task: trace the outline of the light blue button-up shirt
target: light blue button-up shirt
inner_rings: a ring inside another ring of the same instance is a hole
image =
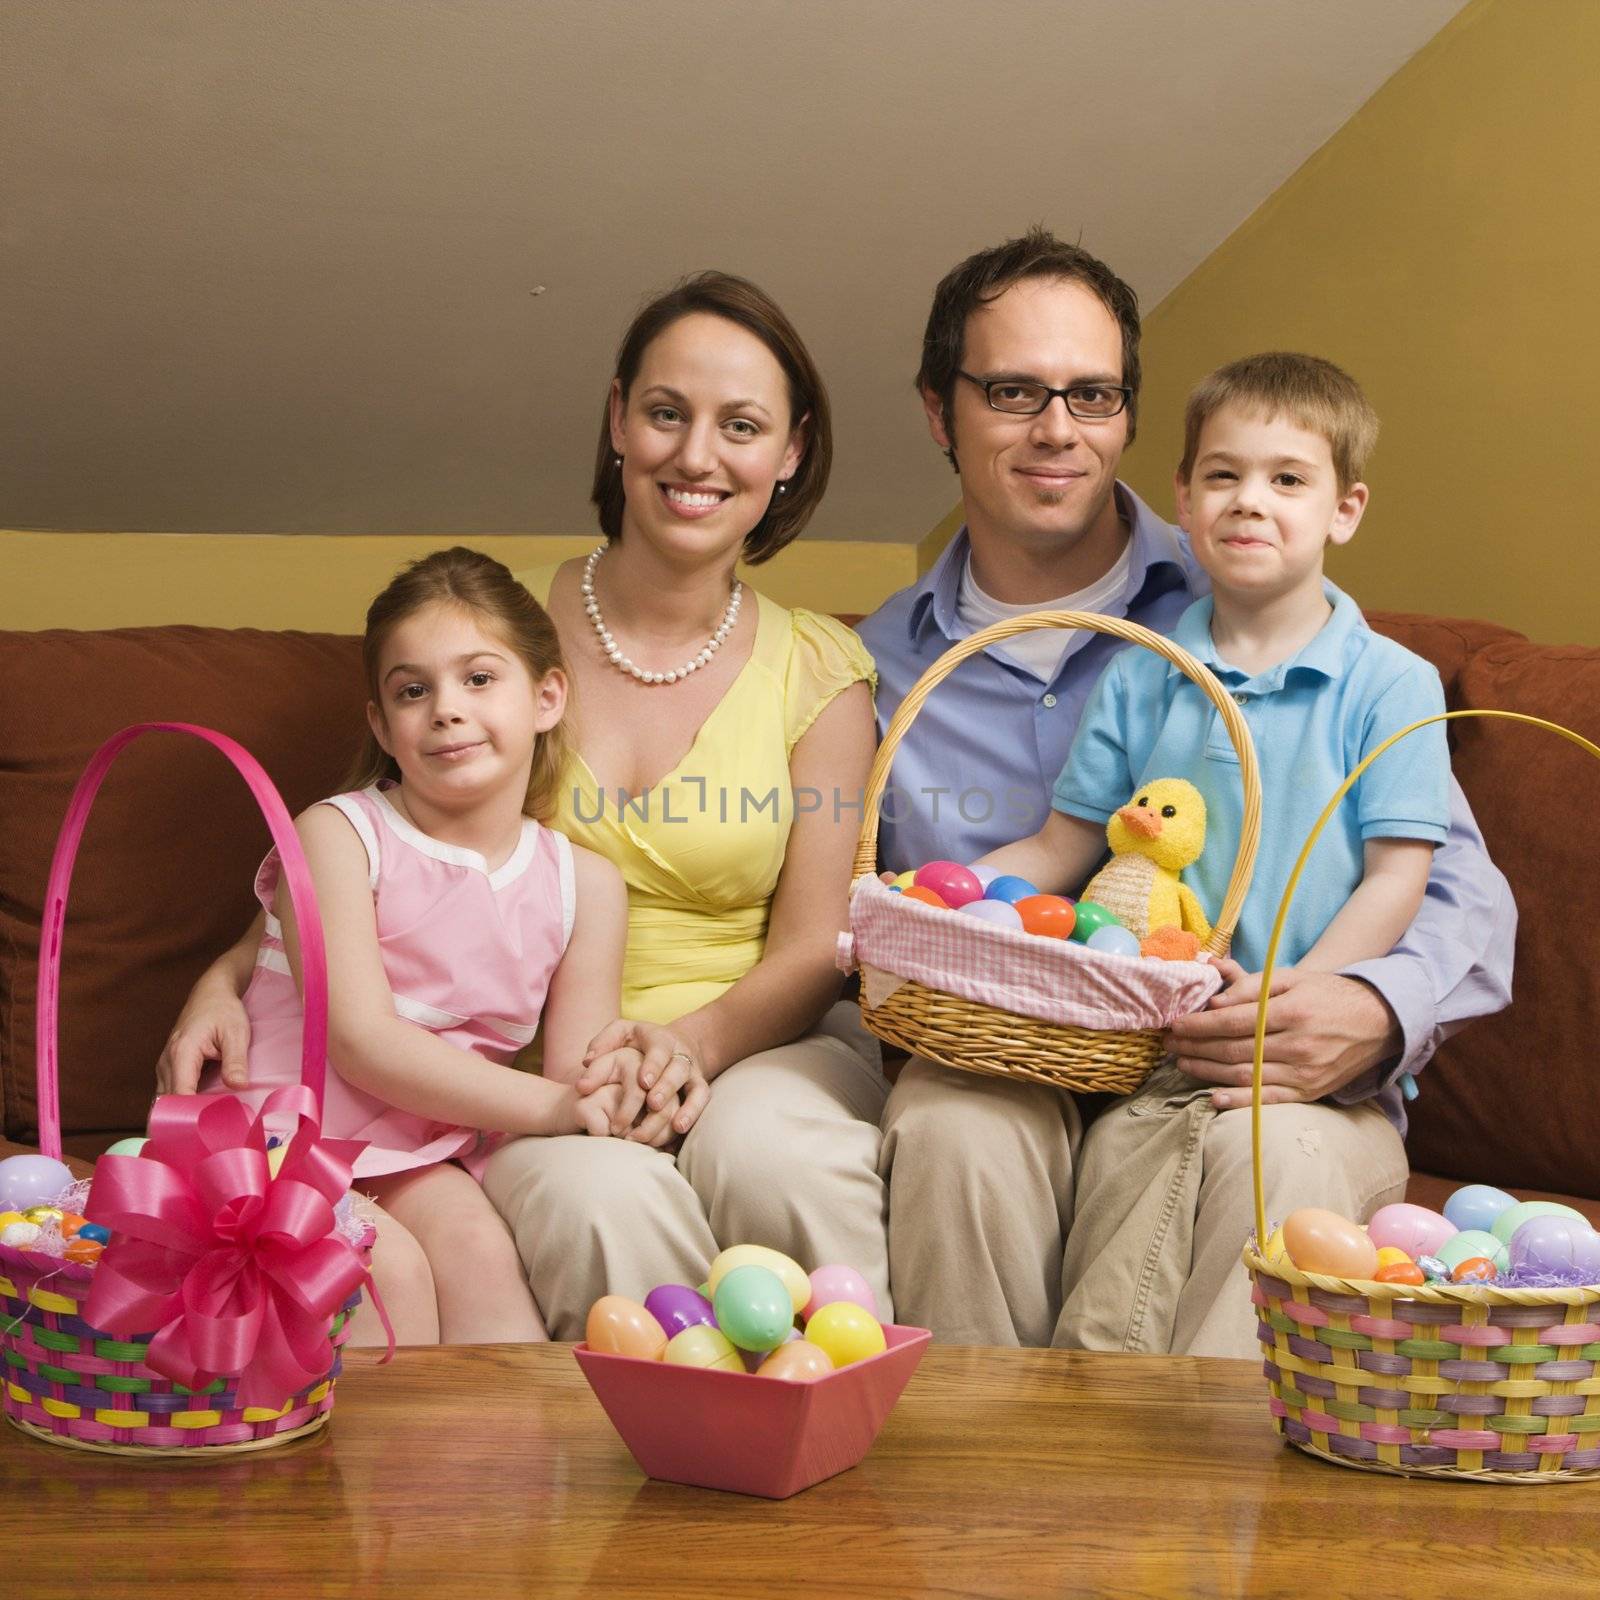
[[[1369,628],[1354,602],[1330,583],[1324,586],[1333,610],[1323,627],[1296,655],[1257,675],[1221,662],[1211,637],[1212,598],[1196,600],[1179,619],[1172,638],[1216,674],[1243,712],[1259,762],[1264,823],[1249,889],[1230,951],[1247,970],[1260,971],[1288,875],[1326,802],[1365,756],[1404,726],[1443,713],[1445,696],[1433,665]],[[1204,691],[1165,659],[1147,650],[1125,650],[1114,659],[1094,689],[1053,795],[1056,809],[1102,826],[1145,785],[1163,776],[1188,779],[1206,804],[1205,851],[1182,875],[1213,921],[1220,911],[1237,854],[1244,812],[1240,762],[1220,713]],[[1396,837],[1443,844],[1448,828],[1449,753],[1443,724],[1433,724],[1392,747],[1363,775],[1318,839],[1290,906],[1278,959],[1285,966],[1301,960],[1363,879],[1365,840]]]
[[[900,746],[883,803],[879,863],[899,869],[940,857],[966,861],[1039,830],[1090,691],[1109,660],[1127,646],[1102,634],[1086,634],[1073,641],[1048,685],[993,647],[964,662],[929,697]],[[1375,989],[1395,1013],[1404,1038],[1403,1055],[1355,1079],[1333,1098],[1350,1104],[1378,1094],[1385,1113],[1403,1130],[1399,1077],[1420,1069],[1449,1034],[1472,1018],[1496,1012],[1509,1004],[1516,910],[1507,883],[1489,859],[1464,795],[1451,779],[1449,837],[1435,853],[1426,900],[1411,928],[1390,955],[1346,969]],[[910,688],[948,648],[969,632],[957,615],[957,598],[970,544],[963,528],[925,578],[894,595],[857,626],[880,672],[876,702],[880,735]],[[1104,611],[1169,635],[1189,603],[1210,588],[1181,531],[1160,519],[1125,485],[1118,483],[1119,505],[1131,531],[1130,567],[1124,594]]]

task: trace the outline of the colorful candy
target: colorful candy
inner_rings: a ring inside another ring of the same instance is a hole
[[[1466,1258],[1454,1268],[1451,1274],[1452,1280],[1459,1283],[1466,1282],[1491,1282],[1498,1276],[1493,1260],[1480,1256]]]

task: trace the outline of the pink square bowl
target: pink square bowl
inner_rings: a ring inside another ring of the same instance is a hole
[[[576,1357],[596,1395],[642,1472],[655,1479],[776,1499],[784,1498],[858,1464],[864,1457],[915,1368],[931,1336],[927,1329],[885,1324],[887,1350],[808,1383],[661,1363],[590,1350],[584,1342],[575,1347]]]

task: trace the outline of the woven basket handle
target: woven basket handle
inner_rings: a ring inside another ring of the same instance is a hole
[[[301,1082],[313,1092],[320,1109],[325,1085],[328,1008],[325,958],[322,929],[311,876],[289,813],[264,769],[241,745],[224,735],[197,725],[172,721],[135,724],[116,733],[98,749],[77,783],[56,843],[45,897],[37,994],[36,1031],[37,1087],[40,1145],[44,1155],[61,1158],[58,1043],[59,985],[67,896],[76,855],[93,801],[110,766],[127,744],[150,732],[174,732],[201,738],[223,753],[244,779],[264,815],[280,857],[299,932],[303,991],[303,1030]]]
[[[1261,1143],[1262,1086],[1267,1014],[1278,950],[1290,906],[1304,868],[1323,829],[1362,774],[1389,749],[1414,732],[1434,724],[1476,718],[1498,719],[1541,728],[1567,739],[1600,760],[1600,747],[1560,724],[1526,714],[1494,709],[1467,709],[1439,714],[1416,722],[1398,731],[1368,754],[1345,779],[1319,815],[1289,875],[1275,919],[1263,963],[1257,1013],[1252,1074],[1252,1157],[1257,1250],[1265,1251],[1267,1240]]]
[[[994,623],[953,645],[934,662],[906,695],[887,728],[870,773],[854,867],[855,877],[875,871],[881,802],[895,754],[904,735],[932,690],[965,659],[1013,635],[1043,629],[1080,629],[1118,637],[1161,655],[1200,687],[1220,713],[1240,762],[1244,801],[1240,840],[1223,905],[1203,948],[1218,956],[1226,953],[1246,896],[1260,839],[1261,793],[1257,761],[1246,720],[1226,689],[1207,667],[1171,640],[1140,625],[1095,613],[1047,609]]]

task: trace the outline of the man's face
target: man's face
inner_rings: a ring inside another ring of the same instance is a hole
[[[1104,543],[1116,534],[1117,516],[1113,494],[1117,467],[1128,438],[1128,412],[1097,421],[1071,417],[1059,396],[1036,416],[1015,416],[992,409],[979,385],[958,377],[948,420],[935,396],[923,396],[934,440],[957,453],[968,527],[977,551],[1022,547],[1041,560],[1067,556],[1090,536]],[[1122,384],[1122,336],[1115,317],[1089,288],[1075,281],[1028,278],[1013,285],[968,317],[961,368],[974,377],[1030,379],[1056,388],[1095,383]]]

